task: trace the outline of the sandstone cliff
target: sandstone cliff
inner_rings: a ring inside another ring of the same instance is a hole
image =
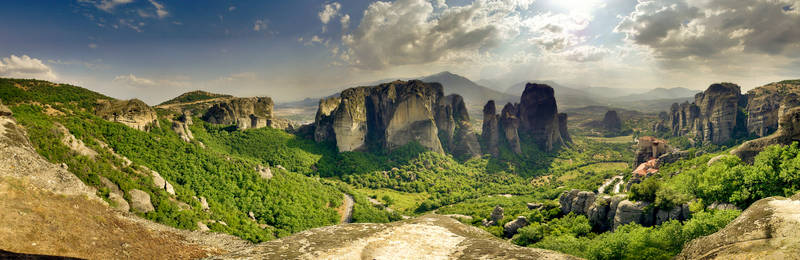
[[[489,101],[484,108],[484,116],[483,133],[484,149],[493,154],[497,154],[500,136],[504,138],[510,149],[516,153],[521,153],[520,144],[528,139],[546,151],[552,151],[555,146],[570,143],[571,139],[567,131],[567,114],[558,114],[558,111],[553,89],[546,85],[528,83],[519,104],[506,104],[499,116],[494,114],[496,109],[493,101]]]
[[[472,132],[466,108],[462,98],[458,95],[444,96],[442,86],[437,83],[424,83],[420,81],[396,81],[376,86],[352,88],[345,90],[337,97],[321,100],[314,126],[314,139],[319,142],[329,141],[335,143],[340,151],[364,150],[370,147],[379,147],[391,150],[412,142],[417,142],[428,149],[438,152],[450,151],[457,155],[474,156],[478,154],[477,136]]]
[[[782,101],[778,112],[779,122],[778,130],[771,135],[743,143],[742,145],[731,151],[731,154],[738,156],[744,161],[752,163],[755,156],[768,146],[777,144],[788,145],[796,141],[800,141],[800,96],[792,93],[785,96]]]
[[[159,125],[158,118],[155,110],[142,101],[137,99],[132,99],[130,100],[98,100],[95,109],[95,114],[106,120],[114,122],[118,122],[139,130],[147,131],[153,127]]]
[[[543,249],[520,247],[493,237],[487,232],[477,228],[465,225],[448,217],[437,215],[426,215],[413,219],[384,224],[347,224],[314,229],[298,233],[291,236],[259,244],[252,248],[213,258],[211,259],[578,259],[578,258]]]
[[[791,198],[771,197],[757,201],[749,207],[737,218],[721,230],[708,236],[698,238],[689,242],[675,259],[795,259],[800,258],[800,236],[797,232],[800,228],[800,193]]]
[[[783,98],[790,94],[800,94],[800,84],[795,81],[784,81],[773,83],[750,90],[746,95],[741,95],[739,87],[731,83],[713,84],[704,92],[696,95],[694,103],[673,104],[663,121],[656,125],[656,130],[665,130],[676,136],[691,136],[694,140],[706,143],[722,144],[733,139],[750,135],[758,137],[765,137],[778,130],[779,112]]]
[[[215,124],[236,125],[240,129],[245,129],[258,128],[270,126],[270,122],[273,118],[273,102],[271,98],[267,97],[252,97],[248,98],[232,98],[213,104],[202,116],[202,120]]]

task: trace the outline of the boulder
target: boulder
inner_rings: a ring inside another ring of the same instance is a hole
[[[637,202],[635,203],[628,200],[623,200],[617,205],[614,217],[612,229],[616,229],[620,226],[631,223],[641,223],[644,212],[644,207],[647,205],[643,202]]]
[[[191,115],[186,114],[182,114],[175,119],[177,120],[173,120],[172,127],[171,127],[174,132],[176,132],[181,139],[186,142],[191,142],[194,138],[189,126],[193,124],[192,120]]]
[[[153,127],[159,127],[158,117],[155,110],[142,101],[137,99],[125,100],[108,100],[102,99],[97,101],[95,108],[95,114],[103,119],[124,124],[132,128],[143,131],[147,131]]]
[[[202,115],[201,119],[210,123],[228,125],[235,125],[240,129],[246,129],[266,127],[273,118],[273,102],[271,98],[267,97],[250,97],[246,98],[229,98],[221,101],[214,104]]]
[[[259,176],[263,179],[271,179],[273,176],[271,169],[267,166],[267,167],[261,165],[257,165],[255,169],[259,174]]]
[[[721,230],[713,234],[695,239],[688,243],[675,259],[793,259],[800,258],[800,234],[796,231],[800,230],[800,195],[796,195],[792,198],[772,197],[759,200],[752,204],[737,218]]]
[[[496,206],[490,216],[490,219],[492,223],[497,224],[504,218],[504,210],[502,207],[498,206]]]
[[[150,200],[150,195],[144,191],[136,189],[133,189],[127,192],[130,196],[131,200],[130,206],[134,209],[141,212],[149,212],[155,210]]]
[[[4,105],[3,104],[1,99],[0,101],[0,116],[5,117],[11,117],[13,113],[12,112],[9,108]]]
[[[160,189],[162,189],[168,193],[175,196],[175,192],[173,186],[162,177],[161,177],[159,173],[151,170],[150,172],[153,179],[153,181],[154,185]]]
[[[210,209],[209,205],[206,198],[204,196],[200,196],[199,199],[199,201],[201,205],[202,210],[207,211],[211,210]]]
[[[529,210],[534,210],[541,209],[545,206],[541,203],[526,203],[526,205]]]
[[[611,111],[607,111],[602,122],[602,125],[605,130],[611,132],[615,132],[615,133],[620,131],[622,127],[622,122],[618,114],[615,110],[609,110]]]
[[[504,232],[504,236],[508,238],[513,237],[516,233],[517,235],[518,229],[519,229],[528,225],[529,223],[526,217],[522,216],[518,216],[515,220],[512,221],[507,223],[503,226]]]

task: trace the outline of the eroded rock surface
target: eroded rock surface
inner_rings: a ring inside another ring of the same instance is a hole
[[[203,114],[202,119],[205,121],[216,124],[235,125],[240,129],[260,128],[270,126],[270,122],[273,118],[273,102],[271,98],[267,97],[251,97],[247,98],[230,98],[214,104]]]
[[[133,99],[129,100],[98,100],[95,109],[95,114],[109,121],[121,123],[138,130],[147,131],[153,127],[159,126],[158,118],[155,110],[142,101],[137,99]]]
[[[616,229],[620,226],[631,223],[635,223],[645,226],[659,225],[670,220],[686,220],[690,218],[691,214],[687,204],[679,205],[666,209],[648,207],[649,203],[645,202],[634,202],[626,199],[626,195],[622,194],[613,196],[605,195],[599,196],[592,192],[584,191],[574,189],[569,191],[565,191],[559,198],[559,203],[563,214],[573,213],[587,216],[594,230],[602,232]]]
[[[611,110],[606,113],[602,122],[603,128],[608,131],[613,132],[618,132],[621,130],[622,126],[622,122],[618,114],[615,110]]]
[[[765,198],[754,203],[749,207],[737,218],[721,230],[708,236],[698,238],[688,243],[675,259],[795,259],[800,258],[800,234],[796,231],[800,230],[800,193],[791,198],[775,197]]]
[[[577,258],[548,250],[520,247],[498,239],[483,230],[463,224],[446,216],[436,215],[427,215],[413,219],[385,224],[347,224],[313,229],[280,239],[263,243],[252,248],[213,258],[211,259],[577,259]]]
[[[732,151],[731,154],[738,156],[744,161],[752,163],[756,155],[768,146],[777,144],[788,145],[795,141],[800,141],[800,96],[793,94],[788,94],[783,100],[779,112],[779,127],[776,132],[768,136],[746,142]]]
[[[433,151],[440,152],[447,150],[458,156],[478,156],[477,135],[472,132],[466,108],[462,98],[458,95],[444,96],[442,86],[437,83],[426,83],[413,80],[411,81],[397,81],[372,87],[360,87],[343,90],[340,96],[321,100],[315,121],[314,137],[317,142],[335,142],[340,151],[363,150],[373,146],[392,150],[412,142],[416,142]]]

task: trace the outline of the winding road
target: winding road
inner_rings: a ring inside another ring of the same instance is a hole
[[[352,219],[352,213],[354,205],[354,201],[352,196],[348,194],[344,193],[344,201],[342,207],[341,214],[341,223],[351,223]]]

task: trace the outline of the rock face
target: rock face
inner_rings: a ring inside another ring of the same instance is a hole
[[[411,81],[397,81],[372,87],[361,87],[344,90],[339,97],[329,98],[320,102],[315,123],[314,136],[316,141],[321,142],[328,141],[335,142],[340,151],[363,150],[373,146],[391,150],[415,141],[428,149],[438,152],[450,151],[456,155],[475,156],[479,153],[476,135],[472,132],[466,108],[462,98],[456,95],[444,97],[442,85],[435,83],[426,83],[413,80]]]
[[[778,144],[788,145],[795,141],[800,140],[800,96],[793,94],[789,94],[782,100],[779,112],[779,126],[776,132],[768,136],[746,142],[737,148],[731,151],[731,154],[738,156],[744,161],[752,163],[756,155],[768,146]]]
[[[128,192],[131,198],[130,206],[134,209],[143,212],[149,212],[155,210],[150,200],[150,195],[143,191],[137,189],[133,189]]]
[[[189,126],[193,124],[192,120],[191,115],[184,113],[176,118],[173,122],[172,126],[172,130],[177,133],[182,140],[186,142],[191,142],[194,138]]]
[[[215,124],[236,125],[240,129],[246,129],[266,127],[271,125],[270,122],[273,118],[273,102],[271,98],[267,97],[250,97],[248,98],[231,98],[215,104],[208,109],[202,117],[203,120]]]
[[[159,126],[158,118],[155,110],[140,100],[136,99],[129,100],[98,100],[95,109],[95,114],[109,121],[121,123],[138,130],[147,131],[154,126]]]
[[[527,218],[523,216],[520,216],[516,219],[507,223],[503,226],[504,232],[504,236],[508,238],[510,238],[517,234],[519,229],[528,225],[529,225]]]
[[[520,247],[493,237],[492,235],[480,229],[463,224],[446,216],[436,215],[425,215],[418,218],[385,224],[347,224],[318,228],[302,232],[283,238],[262,243],[252,248],[213,258],[214,259],[577,259],[577,258],[548,250]]]
[[[499,135],[500,137],[499,128],[499,117],[496,113],[496,108],[495,103],[492,99],[483,107],[483,122],[481,140],[485,151],[495,156],[499,156]]]
[[[786,96],[792,94],[800,94],[800,84],[796,81],[785,81],[770,84],[750,90],[746,95],[741,95],[738,86],[728,83],[716,84],[712,85],[704,92],[697,95],[694,103],[673,104],[671,110],[665,117],[664,121],[656,125],[656,130],[668,130],[675,136],[691,136],[697,141],[719,144],[724,143],[732,139],[749,135],[760,137],[765,137],[776,131],[779,127],[781,104]]]
[[[775,197],[766,198],[755,202],[749,207],[737,218],[720,231],[711,235],[695,239],[688,243],[675,259],[796,259],[800,257],[800,236],[797,231],[800,230],[800,193],[791,198]]]
[[[573,213],[587,216],[594,230],[599,232],[613,230],[620,226],[631,223],[636,223],[645,226],[659,225],[670,220],[686,220],[690,218],[691,214],[688,204],[680,205],[667,209],[648,207],[649,203],[645,202],[633,202],[626,199],[626,195],[605,196],[598,196],[592,192],[576,190],[570,190],[563,193],[559,198],[559,203],[563,214]]]
[[[175,195],[174,187],[161,176],[158,172],[150,170],[154,185],[158,188],[163,190],[172,195]]]
[[[621,130],[622,126],[622,122],[618,114],[615,110],[611,110],[606,113],[602,122],[603,128],[608,131],[613,132],[618,132]]]
[[[521,154],[520,142],[524,142],[521,137],[528,138],[542,149],[546,151],[552,151],[555,146],[569,143],[571,139],[567,131],[567,114],[558,114],[558,111],[553,89],[546,85],[528,83],[519,103],[505,105],[500,115],[495,115],[496,108],[494,101],[489,101],[484,108],[484,116],[483,133],[484,149],[490,153],[497,154],[500,136],[503,136],[510,149],[516,153]]]
[[[678,136],[688,135],[699,141],[706,143],[721,144],[729,141],[742,132],[743,128],[746,123],[743,114],[740,113],[739,108],[743,108],[748,100],[741,95],[740,86],[729,83],[712,84],[707,90],[696,95],[694,103],[673,104],[668,116],[670,128],[673,135]]]

